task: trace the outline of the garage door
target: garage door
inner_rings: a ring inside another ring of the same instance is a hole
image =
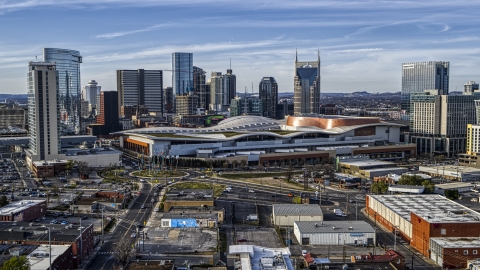
[[[302,245],[309,245],[309,238],[302,238]]]

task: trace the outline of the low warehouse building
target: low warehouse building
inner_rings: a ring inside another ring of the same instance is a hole
[[[273,219],[274,225],[279,226],[293,226],[295,221],[315,221],[319,222],[323,221],[323,213],[319,205],[313,204],[273,204]]]
[[[450,182],[452,183],[439,184],[435,185],[435,190],[434,192],[441,195],[444,195],[445,190],[456,190],[460,193],[470,192],[471,191],[476,187],[474,184],[462,182]]]
[[[411,247],[415,249],[427,257],[430,257],[430,239],[438,237],[478,237],[480,229],[480,213],[448,199],[440,195],[429,195],[423,194],[421,195],[367,195],[366,200],[366,212],[376,223],[380,223],[392,232],[396,230],[405,241],[409,242]]]
[[[46,200],[22,200],[17,202],[13,202],[5,206],[0,208],[0,221],[9,221],[26,222],[31,221],[44,216],[47,212]]]
[[[468,268],[468,261],[470,260],[479,258],[480,244],[480,240],[476,237],[470,237],[454,238],[447,237],[443,238],[430,238],[430,251],[431,249],[430,258],[436,263],[444,269],[453,268]]]
[[[301,221],[294,223],[294,234],[300,244],[305,245],[357,245],[366,246],[375,244],[375,229],[365,221],[325,221],[321,222]]]

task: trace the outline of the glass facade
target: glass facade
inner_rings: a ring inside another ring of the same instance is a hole
[[[320,68],[321,64],[320,59],[319,53],[316,61],[308,62],[299,62],[296,56],[295,61],[294,93],[294,115],[311,114],[316,114],[320,113],[320,95],[321,91],[320,86]]]
[[[422,62],[402,63],[402,109],[409,111],[410,100],[410,93],[421,93],[425,90],[437,89],[439,95],[448,95],[449,91],[449,62],[437,61],[431,61],[427,62]]]
[[[193,81],[193,53],[188,53],[176,52],[172,54],[172,84],[173,90],[176,95],[188,94],[189,91],[193,91],[194,86]]]
[[[276,118],[276,112],[278,101],[278,86],[276,80],[272,77],[263,77],[259,85],[259,96],[262,102],[262,116],[272,118]]]
[[[60,120],[59,124],[62,135],[69,135],[78,134],[80,130],[81,100],[80,67],[80,63],[82,63],[82,57],[78,51],[66,49],[50,48],[43,48],[43,58],[45,62],[52,62],[56,63],[56,67],[58,74],[58,94],[59,98],[58,102],[60,107]]]

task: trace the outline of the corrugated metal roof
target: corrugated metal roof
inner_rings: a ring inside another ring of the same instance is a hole
[[[289,215],[302,216],[323,216],[322,210],[321,209],[319,205],[313,204],[274,204],[273,207],[273,211],[274,215],[284,215],[291,216]]]
[[[297,226],[301,234],[312,233],[374,233],[375,231],[371,225],[364,221],[325,221],[321,222],[307,221],[295,221],[295,226]],[[314,225],[317,224],[317,226]]]

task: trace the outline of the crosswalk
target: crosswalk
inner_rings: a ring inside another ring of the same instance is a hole
[[[118,252],[99,252],[96,254],[103,255],[112,255]]]

